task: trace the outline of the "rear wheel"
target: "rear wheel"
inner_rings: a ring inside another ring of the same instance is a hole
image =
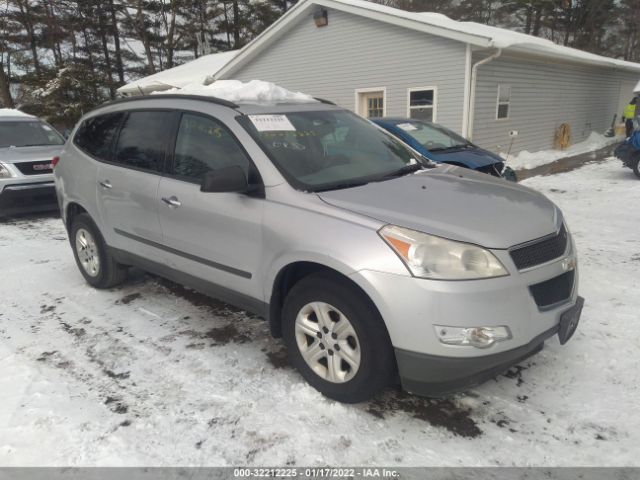
[[[395,357],[386,328],[378,312],[365,295],[351,284],[337,275],[322,272],[305,278],[295,285],[286,298],[283,313],[283,334],[291,363],[298,369],[307,382],[327,397],[343,402],[352,403],[368,400],[390,383],[395,372]]]
[[[640,157],[635,159],[635,164],[634,162],[633,170],[635,174],[639,179],[640,177]]]
[[[70,240],[76,262],[80,271],[88,283],[97,288],[110,288],[119,284],[126,278],[128,268],[118,263],[109,252],[98,228],[88,214],[83,213],[76,216],[73,221],[70,233]]]

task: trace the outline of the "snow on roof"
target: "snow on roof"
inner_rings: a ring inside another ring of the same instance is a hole
[[[17,109],[1,108],[0,109],[0,117],[16,117],[37,118],[32,115],[28,114]]]
[[[208,83],[213,80],[213,76],[225,65],[239,53],[239,49],[231,51],[211,54],[202,56],[194,60],[178,66],[148,76],[129,83],[119,88],[118,92],[124,94],[146,94],[156,90],[161,90],[176,87],[180,88],[192,83],[197,83],[201,84]]]
[[[504,49],[517,53],[525,53],[588,64],[640,72],[640,64],[607,57],[560,45],[546,39],[514,31],[472,22],[463,22],[454,20],[442,14],[427,12],[411,12],[363,0],[302,0],[251,43],[244,48],[242,54],[221,69],[216,78],[222,77],[233,71],[236,66],[252,57],[256,50],[273,38],[277,38],[277,34],[288,25],[293,24],[293,20],[315,6],[321,6],[338,10],[430,34],[448,38],[484,48]]]
[[[640,64],[611,58],[556,44],[550,40],[510,30],[472,22],[463,22],[454,20],[442,14],[427,12],[410,12],[362,0],[330,0],[330,2],[352,6],[389,15],[398,16],[411,20],[416,21],[457,33],[475,36],[481,39],[489,39],[490,47],[505,49],[511,49],[555,57],[562,57],[573,60],[587,63],[606,64],[616,67],[640,71]]]
[[[257,80],[252,80],[248,82],[244,82],[237,80],[220,80],[211,84],[195,83],[188,84],[180,88],[152,92],[152,94],[177,94],[209,96],[239,104],[259,104],[300,103],[317,102],[314,98],[309,95],[299,92],[290,91],[273,83]]]

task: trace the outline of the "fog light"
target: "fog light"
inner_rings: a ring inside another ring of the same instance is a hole
[[[512,338],[509,328],[505,326],[489,327],[462,327],[440,326],[434,326],[440,342],[448,345],[471,346],[478,348],[487,348],[497,342],[508,340]]]

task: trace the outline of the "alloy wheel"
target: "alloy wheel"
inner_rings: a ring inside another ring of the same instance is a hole
[[[94,238],[88,230],[81,228],[76,231],[76,237],[75,241],[78,258],[85,272],[92,277],[96,277],[100,272],[100,259],[98,253],[97,245]]]
[[[330,304],[322,302],[313,302],[302,307],[297,315],[295,323],[295,334],[297,346],[306,364],[321,378],[332,383],[345,383],[352,379],[358,371],[361,361],[361,350],[358,337],[353,326],[345,315]]]

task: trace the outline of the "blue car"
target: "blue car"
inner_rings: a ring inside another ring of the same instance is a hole
[[[428,159],[436,162],[451,164],[485,173],[512,181],[517,181],[515,173],[510,167],[505,167],[504,160],[499,156],[477,146],[450,130],[440,125],[416,119],[404,118],[380,118],[371,120],[398,138]]]
[[[632,169],[637,177],[640,179],[640,131],[636,130],[632,135],[619,145],[616,148],[614,152],[614,156],[622,161],[624,166]]]

